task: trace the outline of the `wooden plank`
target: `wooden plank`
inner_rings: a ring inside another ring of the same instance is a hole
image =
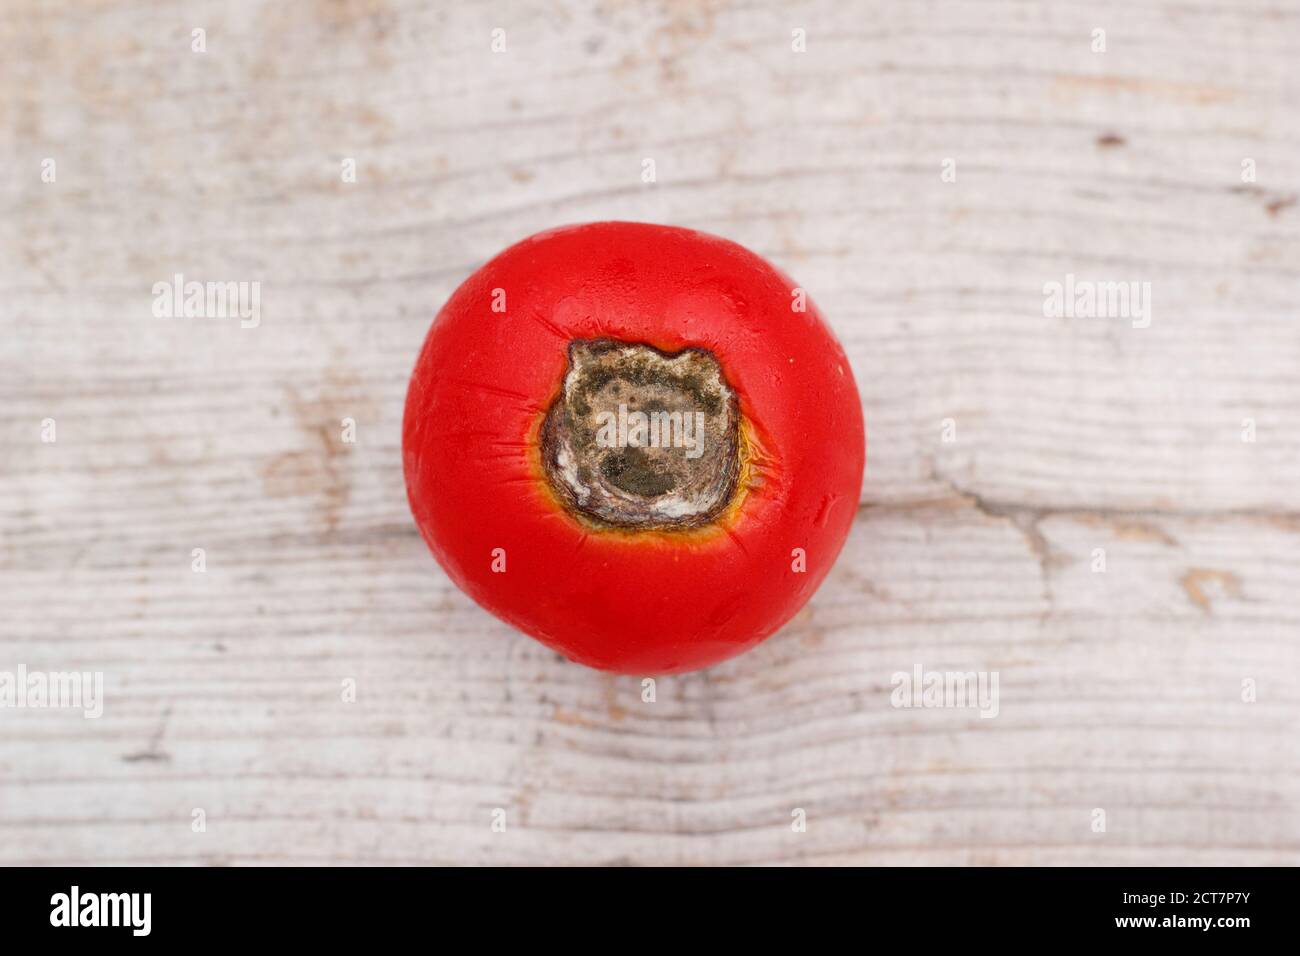
[[[1271,4],[906,3],[497,5],[242,0],[213,9],[111,0],[95,4],[22,1],[0,15],[0,318],[0,598],[0,668],[104,671],[105,716],[0,709],[0,863],[100,862],[901,863],[1300,863],[1299,644],[1300,368],[1300,131],[1294,110],[1300,7]],[[556,224],[604,217],[674,222],[727,235],[770,257],[809,289],[844,341],[860,384],[869,431],[868,475],[854,533],[830,580],[789,628],[750,654],[704,673],[660,679],[648,704],[639,681],[580,670],[488,617],[441,575],[410,524],[401,481],[399,427],[406,378],[433,311],[475,266],[512,240]],[[262,321],[155,319],[152,285],[175,275],[262,283]],[[891,707],[892,676],[923,668],[999,673],[999,713]],[[1151,282],[1151,321],[1044,318],[1044,285],[1064,278]],[[808,53],[790,52],[793,28],[808,30]],[[207,29],[207,53],[190,52],[192,28]],[[342,418],[357,420],[357,443],[340,441]],[[357,183],[340,181],[343,159],[357,159]],[[1107,53],[1089,49],[1095,27],[1107,29]],[[657,183],[640,182],[643,158],[656,160]],[[507,52],[490,52],[493,28],[506,29]],[[194,547],[206,549],[207,573],[190,571]],[[191,832],[193,809],[206,810],[207,833]]]

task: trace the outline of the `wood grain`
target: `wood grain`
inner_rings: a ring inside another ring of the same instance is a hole
[[[0,12],[0,404],[0,668],[104,671],[105,715],[0,708],[0,863],[510,863],[1297,864],[1300,856],[1300,327],[1300,73],[1300,6],[1292,2],[1075,2],[446,4],[400,0],[191,3],[17,1]],[[861,388],[869,436],[867,479],[854,532],[831,578],[791,626],[750,654],[706,672],[659,680],[648,704],[639,679],[607,677],[569,664],[481,612],[438,571],[410,523],[401,480],[399,426],[406,379],[433,312],[467,274],[507,243],[559,223],[615,218],[672,222],[727,235],[773,260],[810,291],[845,343]],[[891,675],[916,666],[1000,674],[1000,713],[891,707]],[[262,321],[154,318],[152,285],[179,273],[195,279],[261,282]],[[1152,321],[1044,318],[1044,284],[1066,277],[1152,283]],[[343,417],[357,421],[356,444],[339,440]],[[206,549],[207,573],[191,572],[191,549]],[[807,53],[791,52],[793,29],[807,30]],[[207,53],[191,51],[192,29],[206,29]]]

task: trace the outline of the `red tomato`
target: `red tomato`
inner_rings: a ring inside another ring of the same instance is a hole
[[[846,355],[804,292],[764,260],[733,242],[694,231],[648,224],[603,222],[546,231],[510,247],[469,277],[442,308],[429,332],[409,383],[403,434],[405,476],[411,507],[425,541],[450,578],[484,608],[576,662],[626,674],[664,674],[706,667],[751,647],[784,625],[814,593],[839,553],[855,514],[866,455],[860,401]]]

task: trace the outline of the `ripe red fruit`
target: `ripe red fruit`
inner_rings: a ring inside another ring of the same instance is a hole
[[[605,221],[543,232],[503,251],[462,283],[438,314],[417,361],[407,397],[403,441],[406,483],[413,514],[428,546],[450,577],[482,606],[576,662],[627,674],[664,674],[704,667],[739,653],[776,631],[809,599],[833,564],[855,516],[866,448],[859,398],[845,353],[803,292],[764,260],[730,241],[681,228]]]

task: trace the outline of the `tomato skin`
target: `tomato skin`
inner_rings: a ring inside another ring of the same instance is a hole
[[[847,358],[810,299],[804,312],[791,310],[793,283],[754,253],[724,239],[676,227],[601,221],[543,232],[508,248],[467,278],[441,309],[425,341],[410,382],[403,426],[403,455],[408,496],[420,533],[449,577],[483,607],[572,660],[592,667],[637,675],[666,674],[706,667],[746,650],[776,631],[808,601],[835,561],[854,519],[866,457],[861,405]],[[603,338],[645,343],[668,353],[699,346],[716,355],[760,451],[758,484],[710,527],[687,530],[635,531],[595,527],[564,510],[545,480],[536,441],[541,418],[561,390],[570,340]],[[505,312],[493,311],[494,290],[504,291]],[[795,549],[803,549],[807,570],[795,571]]]

